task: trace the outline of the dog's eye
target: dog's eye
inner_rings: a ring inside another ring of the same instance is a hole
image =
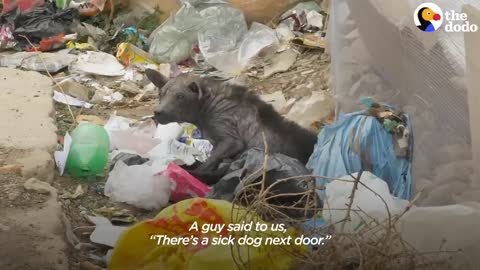
[[[176,98],[179,100],[183,100],[184,99],[184,95],[179,94],[179,96],[178,94]]]

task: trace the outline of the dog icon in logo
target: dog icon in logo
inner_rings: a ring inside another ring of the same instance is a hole
[[[443,13],[441,9],[436,4],[430,3],[425,3],[417,7],[414,15],[414,19],[415,23],[420,30],[427,32],[433,32],[439,29],[443,22]]]

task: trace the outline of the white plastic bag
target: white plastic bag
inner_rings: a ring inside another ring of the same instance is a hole
[[[186,4],[174,15],[169,18],[150,35],[153,37],[149,51],[154,57],[156,61],[163,63],[172,63],[179,62],[188,58],[193,45],[197,40],[197,36],[198,32],[204,24],[204,20],[193,6]]]
[[[156,131],[156,126],[152,119],[142,122],[136,122],[135,120],[117,116],[113,114],[105,126],[105,128],[110,137],[111,145],[111,149],[128,150],[133,151],[140,155],[144,155],[160,143],[160,140],[154,138]]]
[[[166,206],[169,201],[171,189],[171,182],[167,177],[156,175],[151,166],[147,164],[128,166],[123,162],[119,160],[111,172],[107,181],[104,192],[106,196],[110,197],[113,201],[126,203],[136,207],[148,210],[157,210]]]
[[[238,56],[240,64],[245,68],[249,65],[254,58],[263,52],[262,58],[270,54],[273,55],[275,54],[277,50],[279,45],[279,41],[274,30],[267,26],[259,23],[254,22],[245,36],[239,48],[239,52]]]
[[[359,184],[355,194],[353,203],[351,208],[352,212],[350,213],[351,221],[345,224],[344,233],[353,232],[363,224],[363,220],[372,222],[371,218],[375,218],[377,221],[382,222],[388,218],[387,205],[390,212],[391,216],[399,214],[408,206],[409,202],[405,200],[401,200],[391,195],[387,183],[369,172],[363,172],[360,181],[365,185]],[[342,223],[337,223],[346,217],[347,211],[347,206],[350,201],[350,197],[354,184],[352,176],[347,176],[340,178],[351,182],[347,182],[335,180],[326,185],[325,212],[323,216],[327,224],[335,224],[337,230],[340,230]],[[366,188],[364,185],[368,186],[373,192]],[[358,211],[360,209],[369,215]],[[387,206],[385,204],[379,196],[386,202]],[[359,174],[353,174],[355,177]]]
[[[250,65],[255,57],[260,55],[266,58],[275,53],[279,47],[279,41],[274,30],[265,25],[257,23],[253,23],[249,31],[245,33],[241,27],[237,25],[236,30],[240,33],[238,37],[230,36],[230,40],[231,44],[224,40],[219,42],[212,38],[208,31],[199,35],[199,46],[202,53],[208,63],[224,73],[234,75],[238,75]],[[218,50],[211,49],[218,47]]]
[[[181,125],[177,123],[168,123],[170,124],[163,125],[159,124],[157,127],[154,137],[157,139],[164,140],[169,140],[178,139],[183,133],[183,129]]]
[[[238,48],[243,37],[249,30],[242,12],[240,10],[228,5],[221,5],[208,8],[201,11],[201,15],[208,23],[207,27],[201,30],[198,35],[199,47],[201,52],[207,63],[224,72],[233,74],[241,72],[242,67],[238,60]]]

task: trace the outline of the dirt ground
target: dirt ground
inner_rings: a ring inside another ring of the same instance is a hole
[[[82,182],[67,176],[60,177],[56,170],[51,184],[59,192],[53,196],[28,192],[23,188],[24,178],[14,173],[0,175],[0,216],[9,215],[9,209],[26,209],[39,211],[53,199],[59,199],[65,218],[63,218],[64,226],[65,240],[68,244],[69,269],[90,269],[86,265],[87,261],[101,267],[106,267],[105,256],[109,248],[91,244],[89,237],[94,228],[86,217],[98,214],[108,217],[117,225],[130,225],[136,222],[155,216],[158,212],[146,212],[126,205],[113,202],[103,195],[103,189],[106,181],[106,177],[98,179],[92,182]],[[290,71],[274,75],[267,79],[261,80],[252,77],[248,78],[250,86],[260,94],[267,94],[281,90],[287,99],[307,96],[313,91],[323,90],[328,91],[329,58],[315,51],[303,53]],[[136,119],[151,115],[157,100],[151,100],[146,102],[115,106],[96,106],[91,109],[84,109],[72,108],[73,116],[84,115],[95,115],[106,121],[112,113],[117,112],[118,115]],[[59,138],[63,137],[67,131],[72,131],[75,126],[71,114],[66,106],[59,104],[55,104],[55,116]],[[27,228],[18,228],[14,234],[7,234],[0,242],[20,241],[26,245],[45,242],[42,235],[34,235],[28,230],[28,226],[36,226],[34,221],[30,224],[26,224]],[[18,260],[18,256],[25,258],[36,258],[35,254],[24,254],[24,250],[32,250],[17,244],[16,249],[1,249],[0,256],[11,259],[1,261],[0,269],[13,269],[10,262]],[[24,154],[20,150],[0,148],[0,166],[12,156]],[[54,269],[37,261],[20,266],[15,265],[16,269],[29,270],[31,265],[38,265],[40,269]],[[14,220],[0,220],[0,231],[8,230],[13,226],[19,226]],[[80,184],[84,193],[77,198],[63,198],[67,193],[74,194]],[[66,262],[57,262],[63,264]]]

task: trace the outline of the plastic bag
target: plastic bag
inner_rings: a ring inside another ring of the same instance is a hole
[[[16,27],[15,32],[16,35],[24,35],[32,39],[40,39],[53,36],[61,33],[70,34],[70,26],[78,16],[78,12],[74,9],[58,10],[55,8],[53,3],[49,3],[49,4],[39,7],[34,8],[31,13],[19,15],[15,20]]]
[[[123,234],[116,243],[108,270],[128,270],[135,269],[139,270],[156,269],[206,270],[219,269],[238,269],[237,263],[241,261],[246,263],[245,269],[258,270],[262,269],[283,270],[291,269],[294,261],[294,254],[300,254],[305,251],[304,247],[290,246],[260,245],[259,247],[245,246],[199,245],[162,245],[157,243],[157,238],[150,238],[163,235],[170,237],[199,237],[201,242],[203,237],[213,238],[223,236],[227,238],[231,235],[240,237],[244,235],[248,235],[254,238],[259,237],[296,237],[297,233],[294,228],[290,228],[284,233],[270,231],[271,225],[262,221],[257,215],[243,208],[237,207],[226,201],[196,198],[177,203],[161,211],[154,219],[145,221],[132,227]],[[198,222],[199,229],[205,224],[241,224],[252,222],[265,224],[269,229],[265,232],[257,232],[253,230],[249,232],[234,233],[223,230],[219,233],[213,232],[201,235],[201,231],[188,231],[194,222]]]
[[[239,48],[239,61],[242,66],[242,68],[246,68],[250,63],[254,57],[258,56],[260,53],[264,53],[263,57],[268,56],[268,54],[274,55],[276,52],[279,45],[279,41],[274,30],[267,26],[259,23],[254,22],[251,26],[249,30],[243,40]]]
[[[147,153],[160,143],[160,140],[154,138],[156,127],[154,121],[136,122],[135,120],[117,116],[113,114],[105,126],[105,128],[109,134],[112,148],[110,149],[130,150],[142,155]]]
[[[257,23],[253,23],[249,31],[240,33],[244,30],[238,20],[231,20],[230,24],[235,26],[235,23],[238,34],[229,34],[229,40],[224,40],[218,41],[218,37],[214,36],[208,31],[200,35],[199,43],[201,51],[207,62],[222,72],[232,75],[238,75],[250,65],[255,57],[264,52],[263,57],[268,58],[276,52],[279,45],[279,41],[274,30],[265,25]],[[218,34],[229,29],[230,25],[221,27],[216,30]],[[244,20],[243,15],[240,19]]]
[[[77,56],[72,54],[68,54],[66,50],[53,53],[44,53],[27,58],[22,61],[21,66],[23,69],[35,71],[43,72],[47,71],[51,73],[55,73],[67,67],[77,59]]]
[[[210,6],[213,5],[225,4],[226,2],[222,0],[179,0],[181,4],[187,4],[187,3],[198,9],[202,9]]]
[[[369,221],[372,217],[380,223],[388,218],[388,211],[392,216],[400,214],[410,203],[406,200],[401,200],[391,195],[388,186],[385,181],[366,171],[362,173],[360,181],[364,184],[358,185],[353,202],[352,209],[362,209],[363,213],[359,212],[351,216],[351,220],[345,223],[345,233],[351,233],[361,228],[365,221]],[[350,176],[344,176],[339,179],[352,181],[351,182],[341,181],[333,181],[326,186],[326,194],[325,203],[328,207],[322,215],[327,224],[334,224],[338,230],[343,226],[343,222],[338,223],[345,218],[347,209],[345,206],[348,205],[352,191],[354,179]],[[357,172],[352,175],[358,177]],[[366,186],[372,190],[367,189],[364,185]],[[388,205],[388,210],[385,205]]]
[[[164,125],[160,124],[158,125],[154,137],[161,140],[175,140],[179,138],[182,134],[183,130],[182,126],[177,123],[171,123]]]
[[[414,186],[412,172],[411,155],[404,158],[397,158],[396,145],[397,144],[394,138],[382,125],[375,117],[366,115],[366,111],[354,113],[341,115],[337,122],[324,128],[318,137],[318,141],[306,167],[312,170],[314,175],[329,177],[340,177],[363,170],[368,170],[380,178],[386,181],[392,194],[397,197],[404,199],[410,199],[412,195]],[[324,179],[317,179],[317,187],[323,187],[328,181]],[[410,149],[409,152],[412,153],[413,149],[413,137],[406,143]],[[407,122],[407,128],[411,130],[409,119]],[[324,195],[319,191],[320,196]]]
[[[245,186],[262,178],[264,159],[264,150],[257,148],[252,148],[245,152],[236,160],[230,164],[221,164],[220,167],[225,166],[229,166],[225,175],[213,187],[212,192],[207,196],[210,198],[231,201],[240,193]],[[270,154],[266,168],[266,185],[270,186],[279,180],[294,177],[306,176],[311,174],[300,161],[281,154]],[[277,195],[277,200],[271,202],[287,206],[301,207],[307,203],[303,196],[281,195],[287,194],[301,194],[307,192],[309,189],[307,182],[300,178],[296,178],[278,183],[272,188],[271,192]],[[305,210],[291,210],[284,207],[286,215],[305,217]],[[314,214],[308,210],[307,215]],[[246,182],[247,179],[252,182]]]
[[[154,31],[151,36],[153,37],[149,51],[157,62],[164,63],[179,62],[190,57],[190,53],[192,46],[197,40],[198,31],[204,26],[204,20],[194,7],[186,3],[175,15],[172,16]]]
[[[191,175],[175,163],[170,163],[165,171],[159,174],[168,178],[172,181],[172,186],[171,201],[176,202],[191,198],[201,197],[205,197],[210,190],[210,188],[206,185]]]
[[[113,77],[117,76],[121,76],[125,75],[125,68],[113,55],[102,52],[87,51],[86,53],[80,55],[77,61],[73,63],[70,67],[70,71],[73,73],[82,73]]]
[[[126,203],[136,207],[148,210],[160,209],[166,206],[169,202],[171,186],[170,180],[166,177],[160,175],[156,175],[151,166],[147,164],[128,166],[120,160],[116,164],[114,168],[110,173],[107,181],[105,185],[105,196],[110,197],[113,201]]]
[[[238,66],[239,64],[236,55],[239,43],[248,30],[248,27],[241,11],[228,5],[221,5],[204,9],[200,13],[208,23],[206,27],[199,32],[198,37],[200,51],[207,62],[211,65],[220,70],[232,73],[237,73],[236,68],[231,68],[228,66]]]

